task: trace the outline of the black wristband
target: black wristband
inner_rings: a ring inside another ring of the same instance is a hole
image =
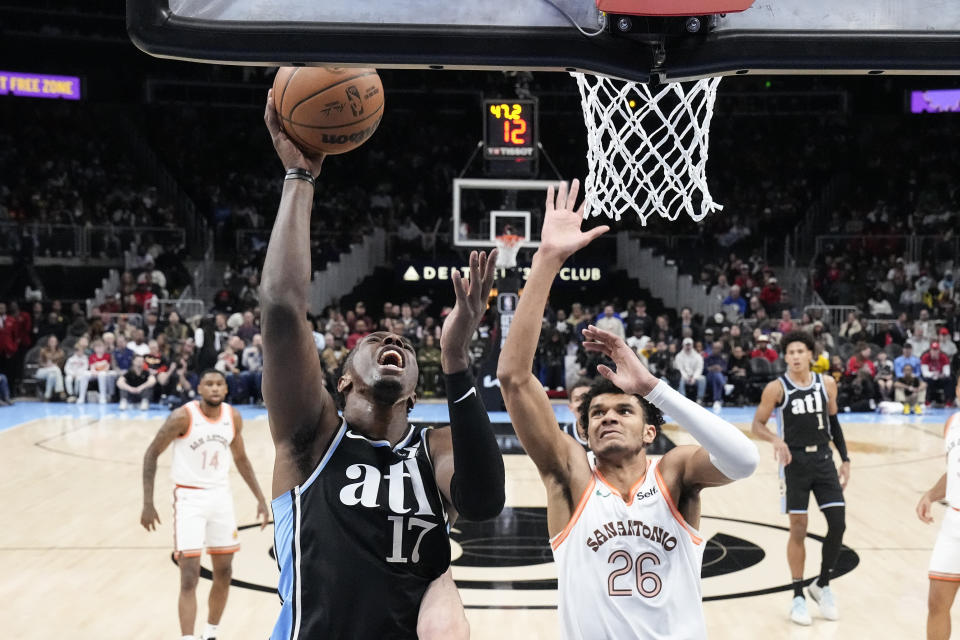
[[[837,415],[829,415],[830,430],[830,434],[833,441],[843,462],[849,462],[849,458],[844,436]]]
[[[303,180],[315,187],[315,178],[308,170],[298,167],[289,169],[286,172],[284,180]]]

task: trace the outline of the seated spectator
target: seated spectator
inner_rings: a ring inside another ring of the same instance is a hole
[[[365,320],[359,319],[355,321],[354,330],[348,337],[346,341],[346,346],[350,351],[356,346],[358,342],[371,333],[367,329],[367,324]]]
[[[119,406],[119,410],[126,410],[131,402],[140,402],[140,410],[149,410],[150,400],[153,388],[157,382],[155,377],[146,369],[143,355],[135,355],[128,370],[118,379],[117,384],[121,398]]]
[[[713,343],[710,355],[704,359],[704,369],[706,372],[706,380],[711,390],[711,395],[713,399],[713,407],[716,411],[722,408],[725,388],[727,381],[726,375],[728,367],[727,362],[723,355],[722,343],[718,341]]]
[[[814,358],[811,368],[813,373],[824,374],[828,372],[830,368],[830,354],[825,350],[822,342],[815,341]]]
[[[595,324],[598,328],[609,332],[625,340],[626,337],[624,325],[619,316],[615,314],[613,305],[606,305],[603,311],[603,315],[597,320]]]
[[[878,288],[870,295],[867,302],[869,313],[871,317],[892,317],[893,313],[892,305],[882,290]]]
[[[751,351],[750,356],[751,358],[765,358],[771,363],[776,362],[779,358],[779,354],[770,345],[770,338],[766,334],[762,334],[757,337],[757,341],[756,348]]]
[[[537,351],[540,366],[539,377],[541,384],[548,390],[563,391],[565,378],[564,371],[564,361],[566,354],[566,345],[560,333],[556,331],[545,332],[540,348]]]
[[[190,330],[188,326],[181,321],[179,314],[175,311],[171,311],[168,315],[168,322],[163,332],[169,342],[174,345],[178,344],[187,339],[190,334]]]
[[[674,357],[674,367],[680,372],[679,389],[681,394],[686,395],[688,386],[696,385],[696,400],[702,404],[706,386],[706,378],[703,374],[704,366],[704,360],[701,354],[694,350],[694,340],[688,337],[683,339],[681,352]]]
[[[113,362],[113,367],[116,372],[118,377],[123,375],[131,366],[133,358],[136,354],[128,348],[127,341],[125,335],[121,333],[116,336],[116,348],[112,350],[111,354]]]
[[[930,393],[930,398],[938,398],[943,405],[951,404],[953,399],[953,388],[949,358],[940,351],[940,346],[938,342],[932,342],[929,349],[921,358],[921,368],[922,376]]]
[[[779,285],[776,277],[770,277],[761,292],[759,297],[767,311],[771,313],[775,311],[781,301],[782,290]]]
[[[891,343],[903,346],[907,341],[910,335],[910,330],[908,324],[908,314],[902,311],[898,316],[896,321],[889,328],[887,334]]]
[[[792,320],[791,314],[789,310],[785,309],[781,311],[781,317],[777,324],[776,331],[782,334],[788,333],[796,328],[798,328],[796,323]]]
[[[144,333],[145,340],[148,341],[155,340],[162,332],[159,322],[159,315],[154,311],[149,311],[144,316],[144,323],[142,329]]]
[[[59,346],[59,341],[56,335],[49,335],[45,344],[39,351],[38,360],[39,367],[35,375],[37,379],[45,382],[44,400],[50,400],[53,393],[57,393],[58,399],[65,400],[63,372],[61,368],[66,358],[65,354]]]
[[[862,342],[857,345],[857,352],[850,356],[847,364],[846,375],[851,378],[855,377],[861,370],[866,369],[871,378],[876,377],[876,369],[871,359],[871,349],[866,343]]]
[[[865,336],[865,332],[856,312],[849,312],[846,321],[842,323],[839,332],[839,337],[844,338],[852,342],[862,340]]]
[[[150,345],[145,339],[145,332],[141,329],[136,329],[133,333],[133,343],[127,343],[126,347],[135,354],[138,355],[145,356],[150,353]]]
[[[334,335],[327,345],[320,356],[328,388],[328,390],[335,390],[342,364],[349,352],[344,343],[344,337],[341,335]]]
[[[245,348],[242,353],[241,361],[244,371],[247,375],[247,388],[248,396],[254,403],[262,403],[263,352],[262,345],[262,335],[258,333],[253,335],[250,345]]]
[[[863,366],[852,379],[846,379],[841,382],[838,388],[838,404],[843,412],[864,412],[876,409],[877,388],[872,375],[867,368]]]
[[[826,350],[833,351],[835,348],[835,343],[832,335],[826,328],[822,321],[816,319],[813,323],[812,333],[814,340],[822,342]]]
[[[732,305],[737,307],[739,311],[739,316],[743,316],[746,312],[747,308],[747,301],[740,295],[741,291],[739,285],[732,285],[730,289],[729,295],[723,299],[722,304],[725,307]]]
[[[938,340],[941,352],[949,358],[953,358],[957,354],[958,350],[956,343],[951,339],[950,330],[946,327],[941,327],[939,330],[939,335]]]
[[[441,360],[441,352],[432,333],[424,336],[423,343],[417,351],[417,359],[420,376],[420,387],[425,398],[438,395],[439,379]]]
[[[727,363],[727,381],[734,386],[733,393],[734,399],[737,404],[743,404],[747,402],[746,394],[748,377],[750,370],[750,357],[739,344],[734,346],[731,354]]]
[[[89,380],[89,361],[82,344],[78,341],[74,347],[74,352],[67,360],[64,366],[65,381],[64,384],[68,397],[66,401],[71,402],[77,401],[82,404],[85,400],[86,393]]]
[[[903,346],[901,355],[894,359],[894,374],[895,378],[902,378],[904,365],[910,365],[915,375],[921,368],[921,363],[920,358],[914,355],[913,351],[913,347],[910,342],[906,342]]]
[[[909,414],[912,406],[915,414],[921,414],[924,409],[927,385],[924,381],[914,375],[913,367],[909,364],[903,365],[903,375],[897,378],[894,384],[894,395],[895,401],[904,403],[903,414]]]
[[[893,364],[888,358],[886,352],[880,351],[877,355],[875,363],[875,378],[879,391],[881,400],[886,401],[891,400],[893,394],[894,376],[894,369]]]
[[[9,384],[7,377],[3,374],[0,374],[0,406],[12,406]]]
[[[844,377],[845,371],[845,366],[840,355],[833,355],[830,359],[830,368],[828,372],[835,380],[839,385]]]
[[[260,328],[255,322],[255,317],[253,311],[245,311],[242,315],[242,321],[241,326],[237,327],[235,335],[241,338],[245,345],[251,345],[254,336],[260,333]],[[318,347],[318,351],[322,351],[322,347]]]

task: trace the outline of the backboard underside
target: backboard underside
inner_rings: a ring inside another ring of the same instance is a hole
[[[403,2],[339,0],[311,3],[300,0],[128,0],[128,31],[136,44],[153,55],[202,61],[268,65],[304,64],[371,65],[383,68],[415,68],[579,70],[645,81],[655,72],[660,79],[676,80],[735,73],[960,73],[960,2],[949,0],[859,0],[853,4],[829,0],[756,0],[749,10],[705,19],[699,33],[691,34],[662,19],[632,18],[625,32],[618,17],[600,13],[593,0],[554,0],[556,7],[543,0],[487,0],[475,3],[408,1]],[[663,58],[654,55],[653,41],[663,42]],[[663,39],[651,37],[652,31],[669,34]],[[589,33],[600,32],[589,38],[570,23]]]

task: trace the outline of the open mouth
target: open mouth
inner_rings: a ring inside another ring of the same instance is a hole
[[[603,429],[598,432],[598,439],[601,439],[609,435],[619,435],[619,431],[615,429]]]
[[[404,355],[399,349],[392,347],[388,347],[382,350],[377,359],[377,364],[386,367],[393,367],[399,369],[403,369],[404,365]]]

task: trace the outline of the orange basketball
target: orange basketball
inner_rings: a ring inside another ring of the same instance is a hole
[[[281,67],[277,72],[273,86],[274,103],[285,131],[292,140],[305,151],[313,153],[339,154],[352,150],[364,143],[376,130],[383,114],[384,94],[380,77],[374,68]]]

